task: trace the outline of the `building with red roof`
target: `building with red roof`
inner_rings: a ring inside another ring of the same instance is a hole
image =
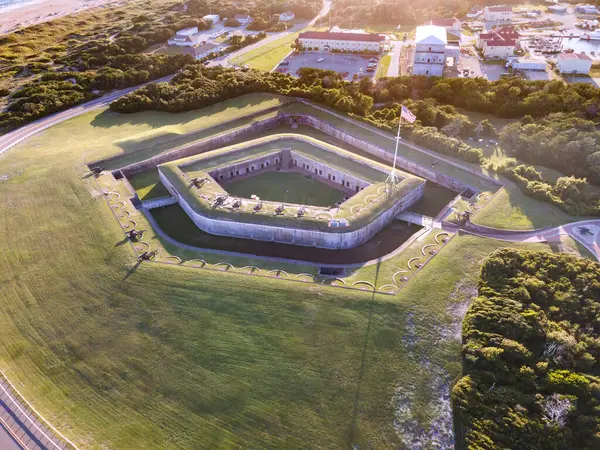
[[[377,34],[369,33],[328,32],[308,31],[300,33],[297,41],[303,48],[318,51],[350,51],[355,53],[368,52],[380,52],[383,48],[385,37]]]
[[[505,59],[509,56],[514,55],[519,43],[520,34],[513,26],[504,26],[485,33],[478,34],[477,47],[483,51],[484,58],[489,59]]]

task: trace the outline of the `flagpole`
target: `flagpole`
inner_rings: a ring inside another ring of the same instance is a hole
[[[398,129],[396,139],[395,150],[394,154],[392,171],[388,177],[388,180],[393,187],[397,182],[397,177],[395,168],[396,166],[397,155],[399,143],[401,136],[402,109],[403,105],[401,107],[401,113],[399,119]]]

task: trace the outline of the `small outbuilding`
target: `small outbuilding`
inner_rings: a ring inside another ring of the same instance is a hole
[[[285,12],[280,14],[279,16],[279,20],[283,22],[287,22],[295,19],[295,13],[292,11],[287,11]]]

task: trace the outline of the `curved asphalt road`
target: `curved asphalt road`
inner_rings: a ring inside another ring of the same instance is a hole
[[[521,242],[532,243],[547,242],[557,240],[560,235],[568,235],[582,245],[594,255],[599,262],[600,260],[600,220],[587,220],[566,224],[558,227],[527,231],[517,232],[507,232],[507,230],[497,229],[489,229],[485,231],[469,229],[468,227],[462,228],[458,226],[444,224],[443,229],[454,232],[461,230],[473,235],[511,242]],[[591,234],[582,234],[579,228],[582,227],[587,228]]]

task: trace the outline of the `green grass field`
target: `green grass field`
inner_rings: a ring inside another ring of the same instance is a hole
[[[269,43],[247,52],[231,60],[232,64],[242,66],[246,65],[251,68],[260,70],[269,71],[273,69],[288,53],[292,51],[292,45],[298,37],[299,33],[296,32],[275,40]]]
[[[274,171],[222,184],[224,188],[232,195],[247,198],[254,194],[263,199],[278,202],[330,207],[334,206],[336,202],[343,200],[345,196],[343,192],[318,181],[309,176],[294,172],[282,172]]]
[[[405,439],[423,428],[427,434],[440,409],[439,376],[450,383],[460,373],[460,342],[453,337],[461,321],[454,311],[463,304],[475,282],[482,257],[506,243],[465,236],[455,238],[395,297],[323,286],[148,262],[139,263],[92,176],[87,173],[85,162],[154,145],[161,148],[172,130],[191,130],[193,120],[200,126],[217,112],[224,117],[239,110],[240,99],[203,110],[182,114],[146,113],[118,116],[100,110],[63,123],[27,140],[0,157],[0,322],[0,367],[42,414],[83,449],[248,448],[402,448],[401,438],[395,433],[394,420],[399,420]],[[421,244],[385,263],[357,269],[347,280],[390,278],[391,274],[406,263],[405,258],[420,251]],[[260,108],[273,99],[253,97],[252,107]],[[544,245],[529,245],[530,249],[552,249]]]
[[[375,77],[376,80],[387,76],[387,75],[391,60],[391,55],[386,55],[382,57],[377,70]]]

